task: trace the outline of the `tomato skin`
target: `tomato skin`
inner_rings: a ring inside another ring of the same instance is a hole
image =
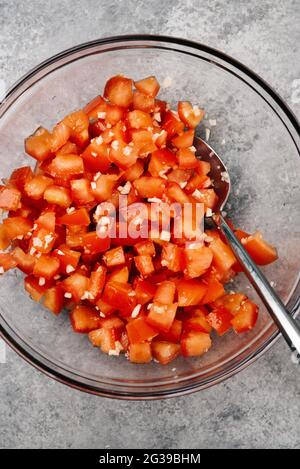
[[[201,310],[196,310],[196,312],[189,318],[183,322],[183,326],[185,331],[193,331],[204,332],[209,334],[211,332],[212,328],[212,327],[208,321],[204,313],[201,312]]]
[[[185,334],[181,341],[181,347],[182,355],[186,357],[198,356],[202,355],[208,351],[212,344],[209,334],[202,332],[192,331]]]
[[[96,309],[92,307],[88,306],[76,306],[71,313],[70,317],[72,326],[74,331],[78,333],[87,333],[99,328],[101,325],[100,321],[100,317]]]
[[[152,354],[153,356],[160,364],[165,365],[169,363],[175,359],[179,354],[181,349],[180,344],[175,344],[171,342],[164,341],[160,341],[156,339],[154,340],[153,340],[151,344]]]
[[[180,148],[177,152],[176,154],[180,170],[181,169],[192,169],[197,168],[198,164],[198,160],[195,155],[194,151],[193,151],[189,148]]]
[[[181,134],[184,130],[184,124],[173,112],[169,111],[167,111],[164,116],[164,118],[162,124],[162,128],[167,132],[169,140],[177,134]]]
[[[193,129],[189,129],[191,130],[186,131],[181,134],[177,136],[172,139],[172,144],[176,146],[178,149],[191,147],[193,144],[195,132]]]
[[[45,293],[47,289],[47,286],[40,286],[39,283],[38,279],[33,276],[34,275],[30,275],[24,278],[24,286],[25,290],[29,293],[30,296],[34,301],[39,302]]]
[[[90,254],[93,255],[98,254],[104,252],[108,250],[110,246],[110,239],[108,236],[101,238],[98,236],[96,231],[92,231],[87,233],[83,233],[81,236],[82,241],[82,245],[86,254]]]
[[[111,282],[107,282],[104,289],[102,300],[116,309],[120,310],[121,314],[125,316],[129,316],[136,305],[136,296],[131,296],[132,288],[130,284],[126,284],[113,281]]]
[[[107,144],[103,142],[103,137],[101,137],[92,139],[90,144],[89,144],[81,155],[84,165],[86,169],[95,172],[99,172],[105,173],[109,168],[111,164],[109,157],[109,148]]]
[[[13,256],[17,263],[17,267],[25,273],[27,274],[31,274],[33,270],[36,260],[37,259],[29,254],[26,254],[19,246],[15,247],[13,251],[11,251],[11,255]]]
[[[50,142],[52,152],[55,153],[65,145],[68,141],[71,135],[71,132],[69,128],[63,122],[59,122],[54,128],[51,134],[51,144]]]
[[[0,250],[6,250],[7,248],[10,244],[11,239],[9,237],[6,228],[4,224],[0,224]]]
[[[89,287],[88,291],[89,291],[93,299],[96,301],[98,300],[103,290],[105,284],[106,278],[106,268],[101,266],[95,271],[91,272],[90,278],[89,281]]]
[[[140,343],[151,340],[158,335],[158,332],[147,323],[145,317],[140,317],[131,321],[126,325],[126,329],[128,334],[129,342],[131,344]]]
[[[250,235],[238,229],[235,233],[236,235],[242,243],[247,252],[248,252],[254,261],[259,265],[266,265],[271,263],[278,259],[278,257],[276,249],[265,241],[262,237],[261,233],[257,232],[252,235]]]
[[[152,358],[151,348],[150,344],[145,342],[146,343],[134,343],[129,346],[129,361],[133,363],[140,364],[147,363],[151,362]]]
[[[89,138],[89,131],[88,133],[89,121],[88,116],[81,110],[72,113],[68,115],[64,118],[62,122],[69,128],[71,133],[70,136],[70,140],[80,147],[85,145]]]
[[[207,316],[207,320],[214,330],[216,330],[217,334],[220,336],[224,335],[231,327],[231,324],[232,316],[225,308],[221,307],[220,307],[210,312]]]
[[[250,330],[255,326],[258,316],[258,306],[250,301],[251,300],[246,300],[240,307],[239,311],[234,315],[231,321],[232,326],[235,332],[238,333],[246,332]]]
[[[236,259],[230,247],[226,244],[218,237],[214,237],[213,241],[210,244],[210,248],[213,254],[213,263],[216,267],[222,271],[228,271],[236,263]]]
[[[173,152],[168,149],[160,149],[152,152],[150,162],[148,168],[148,170],[153,177],[159,177],[161,173],[165,173],[168,169],[173,168],[177,165],[177,161],[176,156]]]
[[[177,283],[178,299],[178,306],[182,307],[183,306],[191,306],[198,305],[201,301],[207,291],[207,287],[204,283],[199,280],[195,279],[186,280],[182,279]]]
[[[19,208],[21,200],[21,193],[18,189],[14,188],[4,187],[6,186],[0,186],[0,208],[6,210],[11,211],[9,210],[15,211]]]

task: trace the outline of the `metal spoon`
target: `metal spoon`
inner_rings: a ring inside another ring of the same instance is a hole
[[[211,166],[210,176],[214,182],[214,188],[218,196],[218,201],[217,205],[214,209],[216,214],[209,219],[222,231],[241,265],[246,275],[261,298],[267,309],[293,352],[297,351],[299,359],[300,353],[300,327],[293,318],[264,275],[249,255],[224,219],[222,212],[228,199],[231,187],[229,174],[222,160],[210,146],[200,138],[196,137],[194,143],[197,157],[204,161],[209,162]]]

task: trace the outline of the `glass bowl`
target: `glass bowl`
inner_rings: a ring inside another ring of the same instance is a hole
[[[119,73],[138,79],[154,73],[163,85],[159,95],[174,104],[181,99],[189,100],[207,109],[208,117],[199,128],[199,135],[203,137],[207,133],[205,129],[211,127],[209,143],[224,160],[230,172],[233,188],[227,208],[228,214],[237,226],[250,231],[260,228],[267,240],[278,247],[280,259],[264,270],[293,315],[299,307],[300,225],[299,211],[300,193],[299,124],[284,102],[263,80],[237,61],[216,50],[203,45],[176,38],[138,35],[101,39],[78,46],[54,56],[31,71],[10,90],[0,108],[0,177],[7,177],[16,166],[34,164],[24,153],[22,141],[40,125],[50,127],[68,113],[80,107],[102,91],[107,78]],[[243,369],[272,345],[280,333],[262,306],[257,325],[253,331],[239,336],[232,332],[221,338],[214,336],[212,349],[204,356],[192,359],[180,358],[165,367],[153,362],[148,365],[133,365],[123,358],[109,357],[90,345],[86,335],[74,334],[70,326],[67,312],[55,317],[41,306],[30,300],[24,291],[21,273],[13,271],[0,278],[0,320],[2,336],[18,353],[37,368],[59,381],[79,389],[103,396],[127,399],[152,399],[175,396],[212,386]],[[233,290],[241,287],[255,301],[260,302],[242,274],[229,288]]]

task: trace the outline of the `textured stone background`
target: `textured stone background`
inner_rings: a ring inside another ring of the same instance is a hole
[[[284,342],[280,340],[264,357],[237,376],[222,384],[197,394],[167,401],[149,402],[122,402],[98,398],[72,390],[49,379],[29,366],[11,350],[7,350],[7,364],[0,364],[0,448],[7,448],[129,448],[273,448],[300,448],[299,369],[291,360]],[[129,33],[159,33],[197,40],[225,51],[255,70],[281,94],[299,117],[300,105],[292,97],[296,79],[300,79],[299,53],[300,33],[300,3],[296,0],[277,2],[270,0],[236,0],[232,1],[164,0],[139,1],[127,0],[57,0],[4,1],[0,0],[0,78],[10,85],[29,69],[53,54],[79,43],[105,36]]]

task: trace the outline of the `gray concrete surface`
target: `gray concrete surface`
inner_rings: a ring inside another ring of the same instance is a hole
[[[284,342],[280,340],[265,356],[237,376],[211,389],[189,396],[166,401],[148,402],[122,402],[99,398],[75,391],[55,382],[33,369],[9,349],[6,364],[0,364],[0,448],[259,448],[300,448],[299,367],[292,363]],[[53,54],[78,43],[105,36],[128,33],[159,33],[197,40],[225,51],[255,70],[281,94],[299,117],[300,105],[295,88],[300,78],[299,53],[300,35],[299,31],[300,5],[297,0],[274,1],[270,0],[239,1],[157,0],[146,1],[118,0],[57,0],[4,1],[0,0],[0,77],[9,85],[32,67]]]

